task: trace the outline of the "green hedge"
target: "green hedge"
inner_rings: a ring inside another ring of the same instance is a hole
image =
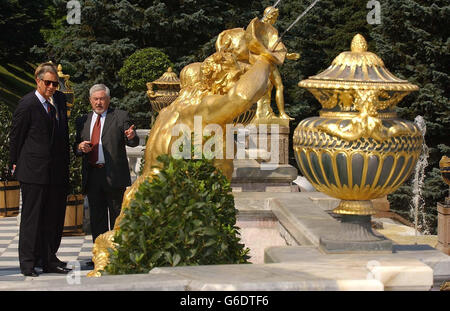
[[[173,67],[173,65],[166,54],[155,48],[150,47],[136,51],[124,61],[123,67],[119,70],[119,76],[123,84],[127,89],[137,91],[143,91],[147,90],[146,83],[151,82],[159,78],[169,67]]]
[[[158,158],[165,166],[153,180],[142,183],[133,201],[127,210],[113,241],[119,244],[116,250],[111,252],[110,263],[106,268],[106,273],[115,274],[146,273],[155,267],[174,266],[247,263],[249,249],[240,243],[238,229],[235,225],[236,221],[236,211],[229,181],[222,173],[215,168],[210,160],[177,160],[165,155]]]

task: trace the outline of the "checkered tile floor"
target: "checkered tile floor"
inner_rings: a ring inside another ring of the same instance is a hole
[[[20,272],[18,254],[19,232],[19,227],[17,217],[7,217],[5,218],[0,218],[0,281],[17,281],[29,279],[23,276]],[[91,235],[86,235],[84,236],[63,236],[61,245],[56,256],[61,260],[67,262],[78,261],[80,265],[81,271],[86,273],[92,269],[85,264],[92,259],[92,248],[93,244]],[[41,276],[50,277],[61,277],[61,275],[53,274],[43,274],[37,278],[43,279]],[[37,273],[43,272],[37,268]]]

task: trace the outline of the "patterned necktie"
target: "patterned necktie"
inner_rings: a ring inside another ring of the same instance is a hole
[[[95,165],[98,160],[98,147],[100,138],[101,126],[101,115],[97,115],[97,118],[93,128],[91,138],[92,150],[89,154],[89,162],[94,165]]]
[[[47,110],[50,120],[52,124],[51,125],[52,127],[50,135],[52,140],[54,135],[55,130],[55,126],[58,124],[56,118],[56,110],[54,106],[52,105],[47,101],[46,100],[47,106]]]
[[[45,102],[47,105],[47,111],[49,115],[52,120],[56,118],[56,110],[54,106],[48,101],[45,101]]]

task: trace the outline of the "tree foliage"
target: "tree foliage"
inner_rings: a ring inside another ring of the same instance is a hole
[[[11,167],[9,161],[9,136],[12,117],[12,114],[5,103],[0,103],[0,181],[4,181],[9,180],[12,178],[10,171]]]
[[[82,157],[77,157],[71,148],[70,153],[69,178],[69,194],[82,194]],[[69,135],[69,143],[72,149],[73,148],[76,140],[76,119],[89,111],[91,105],[84,105],[80,102],[75,99],[73,107],[70,112],[70,115],[68,119]]]
[[[45,47],[36,47],[33,51],[42,59],[50,59],[57,63],[61,63],[76,84],[75,92],[83,101],[88,102],[88,90],[94,83],[105,83],[111,90],[111,104],[122,108],[124,98],[130,99],[131,90],[127,90],[117,77],[125,59],[137,50],[152,47],[162,50],[174,63],[174,70],[178,72],[189,63],[202,60],[213,51],[215,38],[223,29],[244,26],[261,11],[259,6],[255,11],[250,2],[209,0],[187,0],[183,1],[161,0],[80,0],[81,8],[81,24],[70,25],[63,22],[55,22],[52,28],[43,32],[47,35]],[[54,0],[52,15],[56,21],[62,21],[67,12],[65,0]],[[135,93],[131,99],[136,100]]]
[[[51,2],[47,0],[37,1],[15,0],[1,0],[0,5],[0,63],[22,62],[24,59],[29,61],[33,59],[33,55],[30,53],[30,49],[33,45],[42,43],[43,37],[40,32],[41,27],[49,27],[50,23],[49,16],[44,12]]]
[[[166,54],[155,48],[151,48],[142,49],[135,52],[125,60],[123,66],[119,72],[119,76],[122,80],[122,84],[129,90],[142,91],[147,91],[146,83],[154,81],[162,75],[169,67],[173,66]]]
[[[123,66],[118,73],[122,83],[128,91],[125,97],[119,102],[118,107],[127,111],[133,116],[135,126],[142,128],[150,128],[150,122],[153,112],[150,106],[149,100],[146,94],[146,83],[153,81],[160,77],[169,67],[173,67],[173,63],[169,59],[167,55],[158,49],[150,47],[150,48],[141,49],[136,51],[124,61]]]
[[[423,188],[424,203],[427,214],[426,227],[430,228],[432,233],[436,233],[436,202],[443,201],[447,191],[447,187],[443,182],[438,169],[438,162],[443,155],[450,156],[450,145],[448,137],[450,126],[450,71],[450,56],[449,52],[450,44],[450,6],[447,1],[404,0],[386,1],[381,4],[383,20],[381,25],[374,27],[372,32],[377,53],[383,60],[388,69],[401,79],[406,79],[420,87],[419,91],[408,95],[398,106],[397,112],[402,119],[413,120],[418,115],[424,116],[427,129],[425,140],[430,150],[429,163]],[[392,209],[402,212],[407,212],[410,208],[408,198],[402,194],[412,192],[410,181],[398,191],[389,196]]]

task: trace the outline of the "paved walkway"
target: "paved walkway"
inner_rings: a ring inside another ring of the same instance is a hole
[[[38,278],[24,277],[20,272],[18,255],[19,229],[17,217],[7,217],[5,218],[0,218],[0,282],[7,281],[42,280],[65,278],[65,275],[53,274],[40,274]],[[86,262],[90,261],[92,256],[92,248],[93,244],[91,235],[83,236],[63,236],[61,245],[57,254],[58,258],[63,261],[72,262],[80,268],[81,275],[85,275],[92,268],[86,267]],[[38,267],[37,270],[38,274],[42,272]]]

